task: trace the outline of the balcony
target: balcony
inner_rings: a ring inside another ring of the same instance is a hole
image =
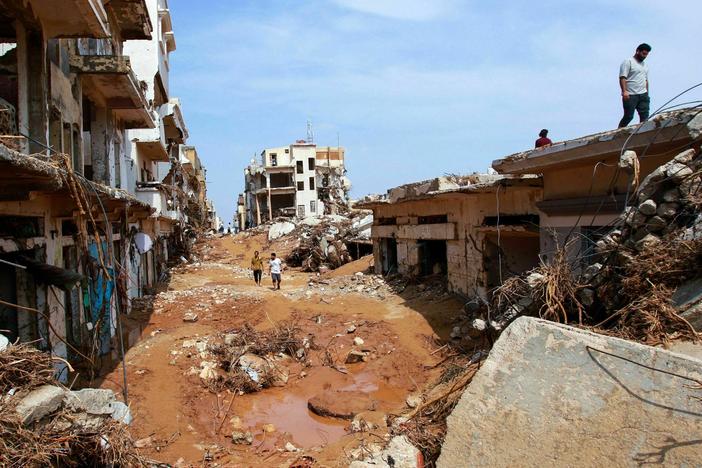
[[[111,0],[109,4],[115,16],[117,25],[120,29],[123,40],[151,40],[153,28],[145,0]]]
[[[163,125],[159,125],[151,129],[140,129],[130,132],[130,139],[135,142],[139,155],[145,159],[157,162],[169,162],[169,156],[167,148],[166,138]]]
[[[48,38],[85,37],[102,38],[111,36],[108,17],[101,0],[32,0],[31,5],[44,26],[44,30]]]
[[[86,92],[93,91],[99,93],[108,107],[125,123],[125,128],[155,128],[156,124],[148,109],[146,99],[139,81],[133,71],[128,57],[113,55],[80,55],[75,48],[70,54],[69,59],[71,71],[83,77]]]
[[[184,144],[189,136],[180,107],[180,100],[173,98],[159,109],[164,128],[165,138],[179,144]]]

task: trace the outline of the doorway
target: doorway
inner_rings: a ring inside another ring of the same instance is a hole
[[[417,242],[418,249],[420,276],[424,277],[434,275],[446,275],[448,270],[447,251],[447,246],[446,241],[438,240],[421,240]]]

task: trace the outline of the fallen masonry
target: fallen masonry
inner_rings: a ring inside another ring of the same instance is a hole
[[[448,430],[437,467],[476,466],[638,466],[646,464],[663,464],[669,466],[695,466],[699,464],[700,444],[699,435],[702,430],[702,361],[644,345],[534,318],[523,317],[514,321],[501,336],[448,419]]]

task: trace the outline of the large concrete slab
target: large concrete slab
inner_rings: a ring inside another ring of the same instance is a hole
[[[702,466],[702,387],[692,380],[702,380],[702,361],[661,349],[600,335],[538,319],[523,317],[518,319],[503,333],[448,420],[448,431],[438,464],[440,468],[476,466],[639,466],[649,464],[663,464],[667,466]]]

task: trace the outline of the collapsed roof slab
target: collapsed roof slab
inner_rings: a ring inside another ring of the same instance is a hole
[[[523,317],[514,321],[500,337],[447,420],[448,430],[437,465],[441,468],[461,466],[639,466],[647,464],[660,464],[668,466],[698,466],[700,461],[702,422],[701,387],[702,361],[664,350],[530,317]]]

